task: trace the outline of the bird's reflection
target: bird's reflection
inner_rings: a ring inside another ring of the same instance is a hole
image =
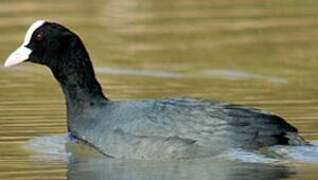
[[[65,135],[60,137],[54,137],[40,138],[43,140],[38,140],[39,142],[32,141],[31,144],[38,144],[35,148],[36,150],[43,149],[45,152],[52,148],[51,143],[46,147],[42,142],[60,142],[54,145],[54,147],[61,146],[61,159],[67,166],[67,180],[94,180],[115,179],[126,180],[124,179],[135,180],[151,179],[160,180],[164,179],[175,180],[186,180],[190,179],[201,180],[213,179],[222,180],[235,180],[239,179],[250,180],[271,180],[287,178],[296,174],[296,169],[287,164],[282,161],[259,163],[244,162],[236,160],[228,160],[232,158],[220,157],[182,160],[160,161],[123,160],[107,158],[89,146],[80,142],[76,143],[69,141]],[[57,154],[54,154],[54,158],[49,154],[42,154],[39,156],[31,156],[33,160],[37,157],[36,160],[46,162],[55,161]],[[69,156],[65,156],[65,154],[72,154]]]
[[[217,159],[206,159],[184,160],[166,162],[123,160],[119,160],[107,158],[93,158],[79,159],[75,158],[69,162],[67,174],[68,180],[94,180],[115,179],[144,180],[148,179],[163,180],[161,179],[178,180],[182,179],[185,180],[189,179],[205,180],[209,179],[228,180],[235,180],[239,179],[250,180],[266,180],[283,179],[295,174],[295,170],[293,168],[283,165],[259,163],[251,163]]]

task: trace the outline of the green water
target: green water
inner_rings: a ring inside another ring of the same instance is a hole
[[[308,140],[318,140],[318,90],[318,78],[316,70],[318,66],[318,2],[313,0],[258,1],[254,0],[219,1],[215,0],[198,1],[194,0],[94,0],[90,1],[76,0],[37,1],[33,0],[1,0],[0,5],[0,63],[22,42],[25,32],[30,24],[39,19],[46,19],[64,24],[79,34],[89,51],[105,93],[110,99],[126,99],[157,98],[171,96],[191,96],[209,98],[252,106],[274,112],[284,117],[299,129],[300,133]],[[209,161],[171,162],[164,163],[108,161],[102,162],[89,159],[81,163],[75,163],[58,160],[36,161],[29,157],[36,153],[23,147],[26,142],[35,137],[66,133],[64,97],[48,69],[38,65],[26,63],[11,69],[0,68],[0,179],[104,179],[165,179],[239,179],[249,174],[256,179],[261,177],[273,179],[285,178],[294,179],[318,179],[318,165],[307,163],[287,163],[282,166],[260,165]]]

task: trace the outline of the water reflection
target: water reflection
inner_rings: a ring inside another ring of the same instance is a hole
[[[85,180],[89,179],[93,180],[112,179],[130,179],[135,180],[150,179],[170,179],[174,180],[183,179],[198,179],[202,180],[209,179],[248,179],[253,179],[257,180],[268,179],[279,179],[288,177],[296,173],[295,169],[286,161],[282,161],[282,159],[276,159],[270,158],[262,154],[255,152],[249,152],[241,150],[232,150],[215,157],[200,159],[174,160],[168,161],[153,161],[131,160],[124,160],[107,158],[100,154],[92,148],[78,141],[74,142],[69,139],[67,134],[57,136],[47,136],[34,138],[27,143],[25,147],[36,153],[28,157],[35,162],[45,162],[49,163],[56,162],[65,162],[67,165],[67,178],[70,180]],[[298,154],[304,153],[300,148]]]
[[[185,160],[159,161],[123,160],[107,158],[100,154],[98,152],[84,144],[71,142],[67,135],[60,135],[58,136],[47,136],[34,138],[27,143],[25,147],[36,152],[29,156],[30,160],[42,164],[54,164],[62,161],[66,163],[66,176],[68,180],[93,180],[116,179],[125,180],[123,179],[138,180],[154,179],[189,180],[197,179],[204,180],[210,179],[227,180],[235,179],[254,180],[261,180],[286,178],[295,175],[296,171],[293,166],[286,162],[278,159],[272,159],[256,153],[241,151],[231,151],[220,156],[202,159]],[[300,154],[303,150],[298,150]]]
[[[202,180],[214,179],[223,180],[235,180],[239,179],[250,180],[269,180],[267,179],[275,180],[289,177],[295,174],[295,170],[293,168],[282,165],[265,164],[257,163],[245,163],[233,161],[227,161],[215,159],[195,160],[189,160],[174,162],[160,162],[122,161],[110,159],[100,160],[94,160],[90,159],[90,160],[75,162],[68,164],[67,176],[68,180],[87,180],[122,179],[138,180],[155,179],[159,180],[163,179],[180,180],[180,179],[187,180],[199,179]]]

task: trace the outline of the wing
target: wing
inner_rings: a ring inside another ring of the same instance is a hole
[[[224,109],[225,113],[229,118],[228,124],[236,129],[233,132],[238,135],[247,136],[243,141],[242,145],[258,147],[263,146],[268,146],[277,144],[288,145],[286,144],[295,145],[301,145],[306,143],[303,138],[298,135],[298,130],[280,117],[274,114],[264,111],[256,109],[248,108],[243,106],[235,105],[227,104],[229,105],[224,105]]]
[[[178,137],[186,139],[190,139],[195,141],[203,146],[226,146],[247,148],[265,146],[277,144],[291,144],[293,145],[304,144],[304,140],[297,134],[297,129],[278,116],[268,112],[252,108],[236,105],[201,99],[183,98],[174,98],[157,101],[153,104],[151,110],[147,109],[147,118],[153,125],[146,128],[150,135],[169,137]],[[146,133],[139,130],[134,133],[141,136],[138,132]]]

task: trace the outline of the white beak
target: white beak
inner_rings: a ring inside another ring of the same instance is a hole
[[[33,51],[23,45],[18,48],[12,53],[9,56],[6,60],[4,66],[5,67],[10,67],[23,62],[27,60],[27,58],[28,60],[31,53]]]

